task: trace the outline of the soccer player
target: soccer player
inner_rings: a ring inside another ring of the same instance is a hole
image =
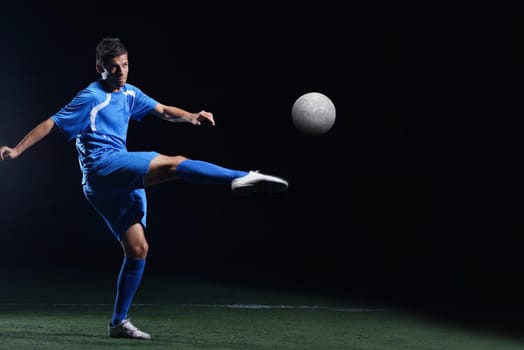
[[[129,120],[142,121],[146,115],[151,114],[170,122],[187,122],[197,126],[204,122],[215,124],[213,113],[203,110],[194,114],[180,108],[160,103],[127,81],[129,70],[128,51],[119,38],[105,37],[96,46],[96,69],[101,77],[76,94],[72,100],[56,113],[36,126],[13,148],[6,146],[0,147],[0,160],[14,159],[52,132],[56,128],[69,140],[75,140],[82,180],[83,192],[87,200],[103,219],[116,239],[121,243],[124,255],[117,281],[113,314],[108,326],[109,337],[122,338],[151,339],[151,335],[140,330],[130,322],[128,314],[134,295],[140,284],[143,274],[149,247],[145,236],[147,208],[145,187],[177,179],[200,184],[214,184],[231,186],[232,192],[244,195],[256,192],[277,193],[287,189],[288,183],[284,179],[255,171],[233,170],[205,161],[189,159],[182,155],[170,156],[151,151],[143,152],[131,152],[125,147]]]

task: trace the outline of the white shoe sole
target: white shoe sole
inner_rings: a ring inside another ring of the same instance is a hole
[[[280,178],[273,176],[263,174],[256,172],[249,172],[249,174],[243,177],[233,180],[231,187],[234,193],[238,195],[247,195],[256,192],[273,193],[277,193],[282,192],[286,190],[288,186],[288,182]]]

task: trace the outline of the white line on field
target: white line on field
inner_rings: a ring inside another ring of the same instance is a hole
[[[313,309],[334,311],[343,312],[368,312],[383,311],[387,311],[387,309],[383,309],[361,308],[355,307],[351,308],[347,307],[321,306],[323,305],[276,305],[254,304],[177,304],[183,306],[206,307],[220,307],[238,309],[304,309]]]
[[[378,308],[346,307],[327,306],[317,305],[278,305],[256,304],[201,304],[184,303],[180,304],[163,304],[166,305],[170,305],[181,306],[219,308],[244,309],[260,310],[265,309],[308,309],[355,313],[388,311],[388,309]],[[105,307],[112,306],[112,304],[102,303],[20,303],[0,303],[0,306],[19,307],[23,306],[48,307],[93,307],[91,306]],[[161,304],[147,303],[137,303],[132,305],[139,307],[160,305]]]

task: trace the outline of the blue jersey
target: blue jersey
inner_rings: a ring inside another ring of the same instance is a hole
[[[141,121],[157,105],[156,101],[131,84],[125,84],[119,92],[106,92],[99,81],[95,81],[81,91],[64,107],[51,117],[57,126],[69,141],[76,137],[76,146],[80,167],[83,174],[83,184],[91,171],[96,167],[97,162],[113,152],[127,151],[126,143],[128,127],[130,119]]]

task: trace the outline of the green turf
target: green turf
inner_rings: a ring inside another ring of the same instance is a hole
[[[445,350],[511,350],[524,349],[523,342],[489,333],[477,331],[403,313],[398,310],[372,308],[370,312],[361,312],[356,304],[331,299],[252,288],[175,280],[153,281],[146,280],[138,293],[130,315],[134,324],[153,335],[153,341],[112,339],[107,336],[107,325],[112,309],[111,302],[113,297],[112,282],[103,280],[95,284],[72,283],[66,280],[22,282],[0,286],[0,349],[40,349],[44,350],[71,349],[244,349],[248,350],[311,349],[422,350],[426,349]],[[239,304],[275,305],[275,308],[252,309],[230,307]],[[316,306],[318,308],[285,308],[281,306]],[[345,308],[337,311],[336,306]]]

